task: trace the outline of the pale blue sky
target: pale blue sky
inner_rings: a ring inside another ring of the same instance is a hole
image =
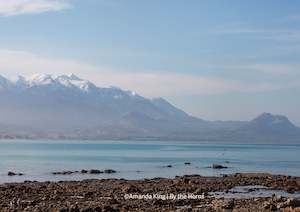
[[[101,86],[113,85],[136,91],[142,95],[149,97],[162,96],[189,113],[210,120],[221,119],[248,120],[265,111],[290,116],[288,117],[300,126],[300,1],[294,0],[248,0],[187,0],[71,0],[67,1],[59,0],[0,0],[0,73],[9,77],[19,74],[44,73],[68,73],[72,72],[90,80]]]

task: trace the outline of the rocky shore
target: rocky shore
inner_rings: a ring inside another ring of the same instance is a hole
[[[300,199],[288,197],[279,196],[243,198],[219,198],[211,196],[211,192],[222,191],[226,192],[236,186],[240,186],[259,185],[278,190],[282,190],[292,194],[300,191],[300,177],[296,177],[264,174],[241,174],[237,173],[220,177],[206,177],[197,175],[177,177],[173,179],[166,179],[160,178],[140,180],[109,179],[99,180],[92,180],[57,182],[35,182],[27,181],[23,183],[9,183],[0,185],[0,211],[42,211],[80,212],[97,211],[210,211],[283,211],[287,212],[296,211],[300,211]]]

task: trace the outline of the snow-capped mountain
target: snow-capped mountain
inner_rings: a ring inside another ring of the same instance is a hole
[[[17,80],[14,82],[10,82],[14,87],[16,89],[43,88],[41,87],[47,88],[53,91],[53,90],[68,89],[72,89],[78,91],[86,92],[90,92],[94,90],[97,90],[97,88],[94,84],[89,81],[81,79],[75,75],[74,74],[64,75],[60,75],[38,74],[34,74],[34,75],[27,77],[19,76]],[[6,78],[1,77],[4,79]]]
[[[0,106],[0,123],[20,127],[28,127],[41,132],[59,132],[58,134],[70,131],[70,133],[81,133],[85,130],[100,126],[103,128],[107,126],[114,126],[121,125],[125,128],[131,124],[125,123],[123,118],[133,113],[142,114],[154,120],[174,120],[177,118],[169,111],[177,111],[182,119],[189,119],[190,116],[169,104],[162,109],[154,101],[143,97],[131,91],[127,91],[116,87],[102,88],[98,87],[89,81],[81,79],[73,74],[69,75],[59,75],[59,76],[43,74],[36,74],[29,77],[19,76],[17,80],[10,81],[1,76],[0,87],[1,85],[0,96],[2,103]]]
[[[11,82],[5,78],[0,75],[0,91],[6,89],[7,89],[11,86]]]
[[[276,141],[281,142],[285,141],[300,142],[300,130],[283,116],[274,116],[270,114],[264,114],[249,122],[231,121],[207,121],[194,117],[175,107],[163,98],[149,99],[132,92],[115,87],[101,88],[89,81],[80,78],[73,74],[65,75],[36,74],[29,77],[20,76],[13,81],[0,76],[0,138],[49,138],[53,139],[60,138],[89,139],[164,139],[187,140],[208,140],[229,142],[242,141]]]

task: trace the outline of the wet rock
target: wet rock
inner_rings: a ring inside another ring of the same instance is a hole
[[[263,209],[274,211],[278,210],[277,209],[277,207],[271,202],[267,201],[263,203]]]
[[[140,189],[133,185],[127,185],[122,188],[122,192],[127,193],[135,193],[140,192]]]
[[[53,175],[70,175],[74,173],[73,171],[64,171],[60,172],[52,172]]]
[[[187,165],[191,165],[191,163],[190,162],[186,162],[183,164]]]
[[[84,195],[85,198],[92,197],[94,194],[94,192],[88,191],[90,192],[86,192]]]
[[[88,171],[83,169],[82,171],[81,169],[81,173],[84,174],[88,173]]]
[[[280,211],[285,212],[300,212],[300,208],[299,207],[295,208],[294,208],[288,207],[290,208],[285,208],[282,210]]]
[[[22,173],[17,173],[10,171],[6,174],[9,176],[21,176],[25,174]]]
[[[213,207],[215,210],[226,209],[233,209],[235,205],[234,200],[232,199],[226,199],[222,200],[217,200],[213,201]]]
[[[226,209],[233,209],[235,204],[234,205],[234,200],[232,199],[227,200],[223,201],[223,205],[222,203],[221,208]]]
[[[103,173],[103,171],[95,169],[93,169],[88,172],[91,174],[99,174]]]
[[[225,169],[229,167],[218,164],[213,164],[211,168],[216,169]]]
[[[170,165],[165,166],[168,168],[172,168],[174,166]]]
[[[120,211],[119,210],[112,207],[108,205],[106,205],[105,207],[104,205],[103,211],[116,212]]]
[[[111,169],[107,169],[103,171],[105,172],[103,173],[111,174],[112,173],[116,173],[116,171]]]
[[[287,206],[294,207],[300,207],[300,199],[296,199],[290,198],[285,201],[287,202],[284,202],[284,206],[289,207]]]
[[[287,186],[285,189],[286,192],[290,193],[294,193],[295,191],[294,187],[292,186]]]
[[[8,176],[15,176],[16,174],[16,173],[9,171],[8,174]]]

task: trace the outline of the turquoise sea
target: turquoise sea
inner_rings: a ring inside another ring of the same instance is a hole
[[[0,140],[0,182],[20,182],[26,180],[48,181],[49,180],[77,180],[91,178],[114,178],[137,179],[160,177],[165,177],[169,178],[181,175],[193,174],[206,175],[219,175],[228,173],[245,172],[267,172],[277,174],[300,176],[300,145],[256,144],[219,144],[194,142],[148,141],[74,141],[58,140],[54,141],[50,140]],[[67,176],[55,176],[50,173],[57,171],[73,171],[83,169],[113,169],[119,171],[114,174],[87,175],[75,174]],[[222,164],[229,167],[228,169],[214,170],[207,167],[214,163]],[[21,172],[25,174],[24,176],[17,176],[11,177],[7,176],[7,171]],[[185,165],[184,162],[190,162],[192,165]],[[166,165],[172,165],[172,168],[167,168]]]

